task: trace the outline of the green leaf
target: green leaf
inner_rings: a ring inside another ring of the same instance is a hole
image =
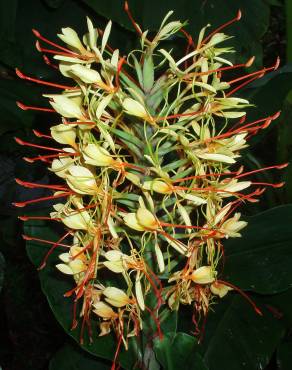
[[[135,20],[143,29],[157,30],[159,27],[163,18],[169,10],[174,10],[174,14],[171,19],[187,20],[190,25],[189,30],[196,40],[201,29],[209,23],[213,25],[210,32],[236,16],[238,9],[242,10],[243,16],[240,22],[229,27],[225,32],[236,37],[232,42],[238,52],[236,58],[241,61],[245,61],[253,55],[257,56],[256,64],[261,65],[262,55],[261,38],[267,29],[269,21],[269,5],[260,0],[247,1],[243,0],[234,1],[216,0],[216,7],[211,1],[191,0],[183,0],[179,1],[173,0],[163,1],[157,2],[156,0],[140,1],[131,0],[129,3],[130,10]],[[88,5],[97,13],[118,23],[124,27],[134,32],[134,28],[123,9],[124,0],[82,0]],[[256,23],[254,17],[255,13],[257,17]]]
[[[155,339],[154,344],[154,349],[156,356],[158,360],[165,370],[176,370],[182,367],[182,365],[185,369],[194,370],[208,370],[202,358],[198,352],[198,345],[197,341],[194,336],[191,336],[185,333],[180,332],[175,334],[171,333],[164,335],[163,339]]]
[[[51,360],[49,366],[49,370],[107,370],[110,368],[110,364],[105,361],[96,359],[96,357],[92,356],[81,350],[71,344],[66,344],[57,352]]]
[[[253,109],[249,109],[249,120],[251,121],[255,119],[266,117],[273,114],[282,109],[283,102],[285,98],[291,89],[292,83],[292,65],[289,64],[277,70],[268,74],[255,83],[248,89],[246,89],[241,97],[248,99],[248,100],[257,107]],[[274,92],[277,91],[277,94]],[[262,131],[263,133],[266,131]]]
[[[278,349],[277,354],[277,361],[278,369],[281,370],[289,370],[291,369],[292,357],[292,342],[290,341],[288,342],[283,342]]]
[[[73,303],[71,298],[64,298],[64,293],[73,288],[73,280],[58,272],[55,266],[59,262],[58,255],[64,250],[59,248],[56,252],[52,253],[45,267],[39,271],[39,275],[42,289],[48,300],[50,306],[56,318],[68,334],[80,345],[80,325],[76,330],[71,330],[72,322]],[[85,343],[81,347],[85,350],[94,355],[105,359],[112,360],[114,356],[117,346],[117,342],[114,335],[109,335],[101,337],[98,336],[99,330],[95,322],[93,322],[93,342],[91,345],[85,336]],[[42,222],[30,221],[25,224],[25,234],[43,239],[49,240],[55,242],[61,237],[47,225]],[[138,358],[141,358],[140,350],[137,343],[134,338],[130,338],[128,351],[122,350],[119,355],[119,361],[125,370],[132,369]],[[27,241],[27,252],[29,257],[35,266],[39,267],[49,249],[46,245],[33,241]]]
[[[242,238],[230,239],[224,243],[226,257],[224,271],[224,279],[245,290],[249,290],[264,294],[271,294],[283,291],[292,286],[292,272],[291,268],[292,262],[292,205],[286,205],[271,209],[250,218],[248,226],[242,231]]]
[[[258,316],[248,303],[240,296],[235,296],[226,310],[221,312],[221,316],[217,315],[216,326],[213,324],[212,330],[210,334],[210,338],[205,352],[204,359],[210,370],[218,370],[218,363],[221,369],[236,370],[255,370],[264,369],[269,362],[276,348],[284,333],[284,328],[282,322],[275,318],[270,312],[260,305],[260,307],[263,312],[263,316]],[[211,320],[212,312],[207,321],[206,331]],[[259,305],[259,301],[255,300],[255,304]]]
[[[4,279],[5,265],[5,261],[2,253],[0,253],[0,292],[1,292],[3,285]]]
[[[0,93],[1,97],[0,104],[0,114],[1,118],[0,129],[0,135],[6,132],[18,129],[19,128],[24,128],[31,127],[33,123],[37,113],[29,111],[24,112],[16,105],[16,101],[20,101],[24,102],[28,105],[37,105],[37,102],[40,101],[39,94],[39,89],[35,87],[32,88],[31,86],[23,81],[17,80],[5,80],[3,78],[0,82]]]
[[[44,0],[45,3],[51,8],[56,9],[60,7],[63,3],[65,3],[66,0]]]
[[[151,89],[153,87],[154,81],[154,68],[152,55],[147,55],[145,58],[143,66],[143,83],[144,91],[148,93]]]

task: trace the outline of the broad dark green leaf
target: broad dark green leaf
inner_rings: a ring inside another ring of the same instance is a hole
[[[52,254],[45,268],[40,271],[39,275],[42,289],[48,300],[50,306],[56,318],[68,334],[79,343],[80,334],[79,329],[71,330],[72,320],[72,312],[73,306],[71,298],[64,298],[64,293],[73,288],[73,283],[71,279],[58,272],[55,266],[59,262],[58,255],[61,251]],[[93,322],[93,344],[90,344],[85,336],[85,343],[81,347],[90,353],[94,355],[105,359],[112,360],[116,351],[117,343],[116,339],[113,335],[109,335],[102,337],[98,337],[99,329]],[[41,222],[30,222],[25,224],[25,234],[40,238],[53,241],[57,241],[60,237],[52,229]],[[119,360],[123,368],[127,369],[132,369],[138,358],[141,358],[137,341],[129,339],[129,351],[120,350]],[[35,266],[39,267],[48,250],[47,246],[33,241],[27,241],[27,250],[29,257]]]
[[[65,3],[66,0],[44,0],[45,4],[54,9],[58,8]]]
[[[154,344],[154,349],[157,358],[160,363],[165,370],[176,370],[182,367],[182,365],[185,369],[194,370],[208,370],[202,358],[198,352],[198,344],[196,338],[193,336],[180,332],[175,334],[171,333],[166,334],[161,340],[157,338]]]
[[[1,118],[0,127],[0,134],[20,128],[27,128],[31,127],[33,123],[36,116],[35,112],[28,111],[24,112],[16,105],[16,101],[20,101],[24,102],[28,105],[37,105],[40,100],[40,89],[34,86],[32,87],[28,84],[21,80],[0,79],[0,84],[0,114]]]
[[[277,353],[277,361],[278,369],[281,370],[289,370],[291,369],[292,359],[292,342],[290,341],[288,342],[283,342],[279,347]]]
[[[5,265],[5,261],[2,253],[0,253],[0,292],[1,292],[4,280]]]
[[[292,83],[292,67],[290,63],[274,72],[269,73],[255,83],[249,88],[243,91],[241,95],[248,99],[251,103],[255,105],[255,108],[249,108],[248,113],[250,119],[256,119],[272,115],[278,111],[282,109],[283,103],[288,93],[291,89]]]
[[[264,294],[271,294],[283,291],[292,286],[292,230],[291,226],[292,222],[292,205],[286,205],[271,209],[250,218],[248,226],[242,231],[242,238],[237,238],[231,239],[225,242],[225,254],[224,279],[245,290],[249,290]]]
[[[238,51],[237,58],[240,60],[246,60],[254,54],[257,58],[257,63],[261,66],[262,52],[260,40],[267,29],[269,18],[269,5],[260,0],[255,0],[248,2],[244,0],[234,1],[217,0],[215,3],[209,1],[193,0],[184,0],[178,1],[172,0],[156,2],[156,0],[140,1],[130,0],[129,5],[132,13],[136,21],[140,24],[143,29],[157,30],[163,18],[169,10],[174,10],[175,13],[172,19],[178,19],[182,21],[188,20],[190,25],[189,30],[196,40],[200,29],[209,23],[212,24],[212,30],[235,17],[239,8],[243,11],[243,16],[240,24],[236,24],[229,27],[226,32],[236,37],[232,42]],[[130,22],[123,9],[124,0],[82,0],[99,14],[116,22],[128,29],[133,30],[133,27]]]
[[[51,360],[49,366],[49,370],[108,370],[110,367],[110,363],[102,360],[97,359],[96,357],[92,356],[81,350],[71,344],[67,344],[59,350]]]
[[[82,34],[86,33],[86,15],[89,15],[83,4],[78,1],[65,0],[29,1],[22,1],[12,0],[10,1],[2,1],[0,7],[0,62],[10,67],[17,67],[27,74],[32,74],[41,78],[48,79],[55,78],[56,71],[45,64],[40,53],[36,50],[35,45],[36,39],[31,30],[34,28],[38,30],[49,39],[55,42],[63,44],[56,36],[62,27],[71,27]],[[41,42],[44,47],[48,46]]]
[[[284,102],[281,116],[278,123],[277,128],[278,133],[277,150],[277,155],[278,163],[284,163],[291,162],[292,154],[291,150],[292,146],[292,127],[291,123],[292,109],[292,90],[290,90]],[[282,179],[286,182],[285,186],[281,190],[281,199],[283,203],[292,202],[292,169],[291,165],[282,171]]]
[[[220,369],[237,370],[257,370],[264,369],[269,362],[275,350],[285,331],[283,323],[279,319],[274,317],[269,310],[265,309],[256,299],[255,302],[263,312],[263,316],[259,316],[251,307],[248,302],[239,296],[235,296],[227,308],[221,314],[216,316],[216,321],[217,327],[213,324],[204,357],[206,363],[210,370],[218,370],[218,363]],[[208,317],[206,330],[208,331],[209,319]],[[212,312],[209,316],[211,320]]]

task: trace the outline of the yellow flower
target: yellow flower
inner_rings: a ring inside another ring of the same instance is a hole
[[[198,284],[207,284],[212,283],[215,279],[215,273],[212,267],[210,266],[203,266],[193,271],[191,275],[191,280]]]

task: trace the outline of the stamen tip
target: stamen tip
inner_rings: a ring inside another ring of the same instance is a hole
[[[32,29],[32,33],[37,37],[41,36],[40,35],[39,31],[35,30],[37,29]]]
[[[27,107],[22,103],[18,101],[16,101],[16,105],[21,109],[23,110],[27,110]]]
[[[33,163],[35,161],[27,157],[23,157],[22,159],[27,162],[29,163]]]
[[[124,10],[127,12],[129,9],[128,3],[126,0],[124,3]]]
[[[22,79],[24,79],[24,74],[17,68],[15,68],[15,72],[18,77]]]
[[[29,220],[28,216],[18,216],[18,220],[19,219],[22,221],[28,221]]]
[[[246,67],[250,67],[254,62],[255,58],[255,56],[252,56],[247,62],[245,65]]]
[[[238,22],[241,18],[242,16],[242,13],[240,9],[239,9],[237,13],[237,17],[236,18]]]
[[[23,234],[22,233],[22,238],[25,240],[32,240],[32,238],[27,235]]]
[[[24,145],[24,143],[20,138],[16,137],[14,137],[15,140],[17,144],[22,145]]]
[[[40,44],[38,40],[37,40],[35,44],[36,48],[39,52],[42,52]]]
[[[21,208],[25,206],[25,204],[20,202],[13,202],[12,205],[16,207]]]
[[[276,60],[275,66],[274,67],[274,71],[277,70],[280,64],[280,57],[278,56]]]
[[[274,114],[271,118],[273,120],[277,119],[280,115],[281,114],[281,110],[280,110]]]

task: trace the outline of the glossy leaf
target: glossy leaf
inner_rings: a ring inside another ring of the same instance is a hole
[[[292,286],[292,272],[291,268],[292,260],[292,205],[287,205],[274,208],[250,218],[248,226],[242,231],[242,238],[232,239],[228,240],[224,243],[225,249],[225,256],[224,279],[245,290],[250,290],[264,294],[271,294],[283,291]]]
[[[166,370],[175,370],[179,369],[183,365],[184,369],[195,370],[208,370],[202,358],[198,352],[198,344],[196,338],[193,336],[180,332],[175,334],[173,333],[169,333],[164,336],[163,339],[155,339],[154,348],[155,353],[158,360],[162,366]]]
[[[255,370],[264,369],[269,362],[279,342],[283,336],[285,330],[283,324],[279,319],[274,317],[259,301],[255,300],[255,302],[263,312],[263,316],[259,316],[251,307],[248,302],[241,297],[237,295],[232,298],[230,303],[225,311],[221,312],[221,316],[215,312],[215,318],[216,325],[213,324],[206,350],[205,351],[204,359],[209,367],[209,370],[217,370],[219,365],[221,369],[236,370]],[[209,320],[212,321],[212,312],[207,321],[207,325],[206,329],[208,332]]]
[[[278,369],[281,370],[289,370],[291,369],[292,357],[292,342],[290,341],[288,342],[283,342],[279,347],[277,353],[277,361]]]
[[[0,253],[0,292],[1,292],[3,285],[4,279],[5,265],[5,261],[2,253]]]
[[[58,351],[50,361],[49,370],[108,370],[110,367],[110,363],[102,360],[96,359],[96,357],[90,355],[79,349],[71,344],[67,344]]]

